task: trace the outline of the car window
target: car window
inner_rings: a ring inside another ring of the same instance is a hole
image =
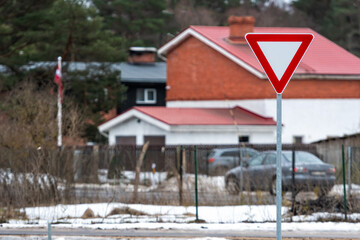
[[[262,164],[264,157],[263,153],[262,155],[260,155],[254,158],[249,162],[249,166],[258,166]]]
[[[305,152],[301,151],[299,152],[295,152],[295,162],[301,164],[319,164],[323,163],[319,158],[312,154],[308,152]],[[289,161],[292,161],[292,152],[285,152],[284,154]]]
[[[220,155],[223,157],[238,157],[239,156],[239,152],[237,151],[226,151]]]
[[[264,165],[275,165],[276,163],[276,155],[271,153],[269,154],[268,154],[264,162]]]

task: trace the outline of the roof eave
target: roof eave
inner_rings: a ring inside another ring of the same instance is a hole
[[[194,125],[183,124],[185,125],[170,125],[172,133],[173,132],[233,132],[234,130],[242,132],[250,131],[251,132],[262,132],[266,131],[271,132],[275,131],[276,127],[276,125],[258,125],[254,124],[242,125]]]
[[[360,75],[341,74],[294,74],[292,78],[293,79],[318,79],[335,80],[360,80]]]
[[[184,40],[189,37],[192,36],[196,38],[215,50],[219,52],[248,71],[256,76],[261,79],[265,79],[267,78],[265,74],[240,59],[232,54],[213,42],[190,27],[189,27],[160,48],[158,51],[158,56],[166,62],[166,55],[174,48],[178,45]],[[317,74],[311,73],[313,74],[294,74],[292,79],[308,79],[310,78],[315,79],[338,80],[340,79],[345,80],[360,80],[360,75],[342,74]]]
[[[105,133],[105,134],[118,125],[133,117],[135,117],[139,119],[147,122],[164,130],[169,130],[170,126],[169,125],[142,112],[135,108],[134,108],[127,111],[108,121],[98,126],[98,129],[100,133]]]
[[[213,42],[196,31],[190,27],[189,27],[167,43],[161,47],[158,51],[158,56],[165,61],[166,61],[166,55],[169,52],[184,40],[189,37],[192,36],[196,38],[215,50],[219,52],[251,73],[260,78],[266,78],[264,74],[251,66],[232,54]]]
[[[157,78],[152,79],[138,78],[122,78],[121,81],[125,83],[166,83],[166,79],[161,79]]]

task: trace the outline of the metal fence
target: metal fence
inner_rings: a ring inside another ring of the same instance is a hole
[[[195,200],[196,189],[200,205],[274,204],[276,198],[269,193],[269,189],[254,190],[244,181],[239,192],[231,193],[225,186],[225,172],[211,172],[211,152],[215,149],[253,149],[260,152],[275,150],[276,145],[261,145],[243,144],[239,145],[203,146],[150,146],[146,149],[142,146],[94,146],[65,148],[61,150],[55,149],[23,149],[17,150],[1,148],[0,165],[0,207],[13,207],[36,206],[43,204],[104,202],[118,201],[126,203],[164,204],[181,205],[193,205]],[[297,192],[295,187],[284,193],[284,202],[300,212],[305,209],[304,204],[312,203],[323,208],[322,204],[336,206],[331,209],[344,209],[343,196],[340,189],[343,182],[343,175],[342,166],[336,165],[336,185],[326,198],[320,198],[319,191]],[[348,198],[350,211],[359,211],[360,185],[359,169],[360,165],[360,146],[345,147],[345,165],[347,183],[351,183],[347,189],[352,191]],[[317,146],[313,145],[283,145],[282,150],[287,151],[302,151],[309,152],[323,159],[323,153],[319,152]],[[245,158],[241,154],[234,157],[229,169],[245,163]],[[263,184],[266,178],[258,178],[259,184]],[[141,165],[138,164],[143,152],[145,154]],[[195,160],[197,169],[195,170]]]

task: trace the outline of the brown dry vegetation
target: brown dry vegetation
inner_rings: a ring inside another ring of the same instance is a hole
[[[116,208],[112,209],[112,210],[107,216],[115,215],[126,214],[134,216],[140,216],[149,215],[144,212],[133,209],[129,207],[123,207],[121,208]]]
[[[56,203],[60,202],[62,198],[57,185],[61,182],[73,182],[73,168],[72,155],[70,151],[59,151],[57,148],[57,97],[51,93],[52,86],[44,86],[40,87],[34,83],[29,81],[24,81],[16,87],[6,96],[2,96],[0,106],[0,191],[1,198],[0,205],[8,208],[12,207],[35,206],[44,203]],[[63,135],[69,138],[76,138],[80,136],[82,130],[79,127],[83,121],[83,117],[78,107],[68,100],[63,109]]]
[[[87,208],[81,217],[83,219],[94,218],[95,216],[94,212],[89,208]]]
[[[11,207],[12,208],[0,208],[0,224],[8,222],[9,219],[17,219],[26,220],[27,218],[26,214],[17,209],[15,209]]]
[[[108,147],[100,148],[96,146],[78,149],[78,154],[74,154],[76,148],[65,148],[60,151],[56,149],[35,149],[31,148],[19,150],[13,150],[2,148],[0,159],[1,166],[0,171],[0,207],[7,209],[63,203],[114,202],[133,203],[130,197],[134,188],[131,179],[124,179],[126,174],[121,174],[120,178],[108,180],[114,185],[105,186],[98,184],[98,168],[102,169],[111,167],[110,161],[118,153],[124,152]],[[174,205],[193,206],[195,199],[193,154],[191,146],[185,150],[187,163],[183,166],[186,172],[182,177],[182,188],[180,192],[180,177],[177,162],[177,148],[167,148],[158,156],[163,156],[162,160],[157,159],[157,172],[169,172],[168,179],[163,179],[156,189],[141,184],[141,190],[138,194],[138,202],[144,204]],[[200,148],[198,148],[199,161],[198,166],[200,175],[198,179],[199,205],[204,206],[234,205],[245,204],[253,205],[274,204],[274,197],[271,197],[267,191],[247,191],[237,195],[229,195],[222,184],[223,177],[206,176],[206,159],[201,158],[202,155],[206,156],[207,147],[200,155]],[[342,199],[332,199],[317,201],[317,195],[312,193],[311,197],[296,198],[297,203],[296,208],[299,213],[310,214],[314,212],[331,210],[341,212],[344,208],[338,207]],[[118,155],[122,170],[134,171],[136,159],[141,149],[132,147],[127,150],[136,152],[130,152],[125,156],[133,158],[123,162],[120,158],[122,154]],[[114,209],[109,215],[126,214],[137,216],[147,214],[128,208]],[[146,157],[141,172],[151,172],[152,159]],[[360,203],[349,199],[349,212],[358,212]],[[291,193],[287,193],[284,197],[283,206],[291,206]],[[85,194],[89,192],[91,197],[77,196],[73,188],[82,189]],[[143,178],[138,184],[147,183]],[[322,208],[317,207],[322,203],[326,203]],[[302,201],[307,198],[314,201]],[[249,190],[245,184],[244,189]],[[155,156],[153,153],[147,156]],[[103,189],[109,189],[107,193]],[[152,149],[148,151],[156,151]]]
[[[3,99],[0,105],[0,134],[0,147],[11,149],[38,148],[52,149],[56,148],[57,144],[58,125],[57,120],[57,98],[55,94],[50,94],[52,90],[51,86],[44,87],[40,90],[35,83],[25,81],[20,84]],[[78,139],[81,135],[84,118],[82,113],[78,106],[69,99],[63,103],[62,122],[63,136],[69,139]]]

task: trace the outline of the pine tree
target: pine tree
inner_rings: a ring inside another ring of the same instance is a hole
[[[100,16],[103,17],[107,28],[112,30],[115,34],[123,37],[126,41],[126,48],[137,45],[138,46],[153,46],[157,47],[161,45],[163,33],[167,32],[167,27],[165,23],[167,16],[165,12],[166,6],[166,1],[164,0],[94,0],[93,3],[99,10]]]
[[[305,12],[316,24],[315,29],[317,31],[348,50],[357,55],[360,56],[360,2],[357,0],[298,0],[293,2],[293,6],[298,10]]]

